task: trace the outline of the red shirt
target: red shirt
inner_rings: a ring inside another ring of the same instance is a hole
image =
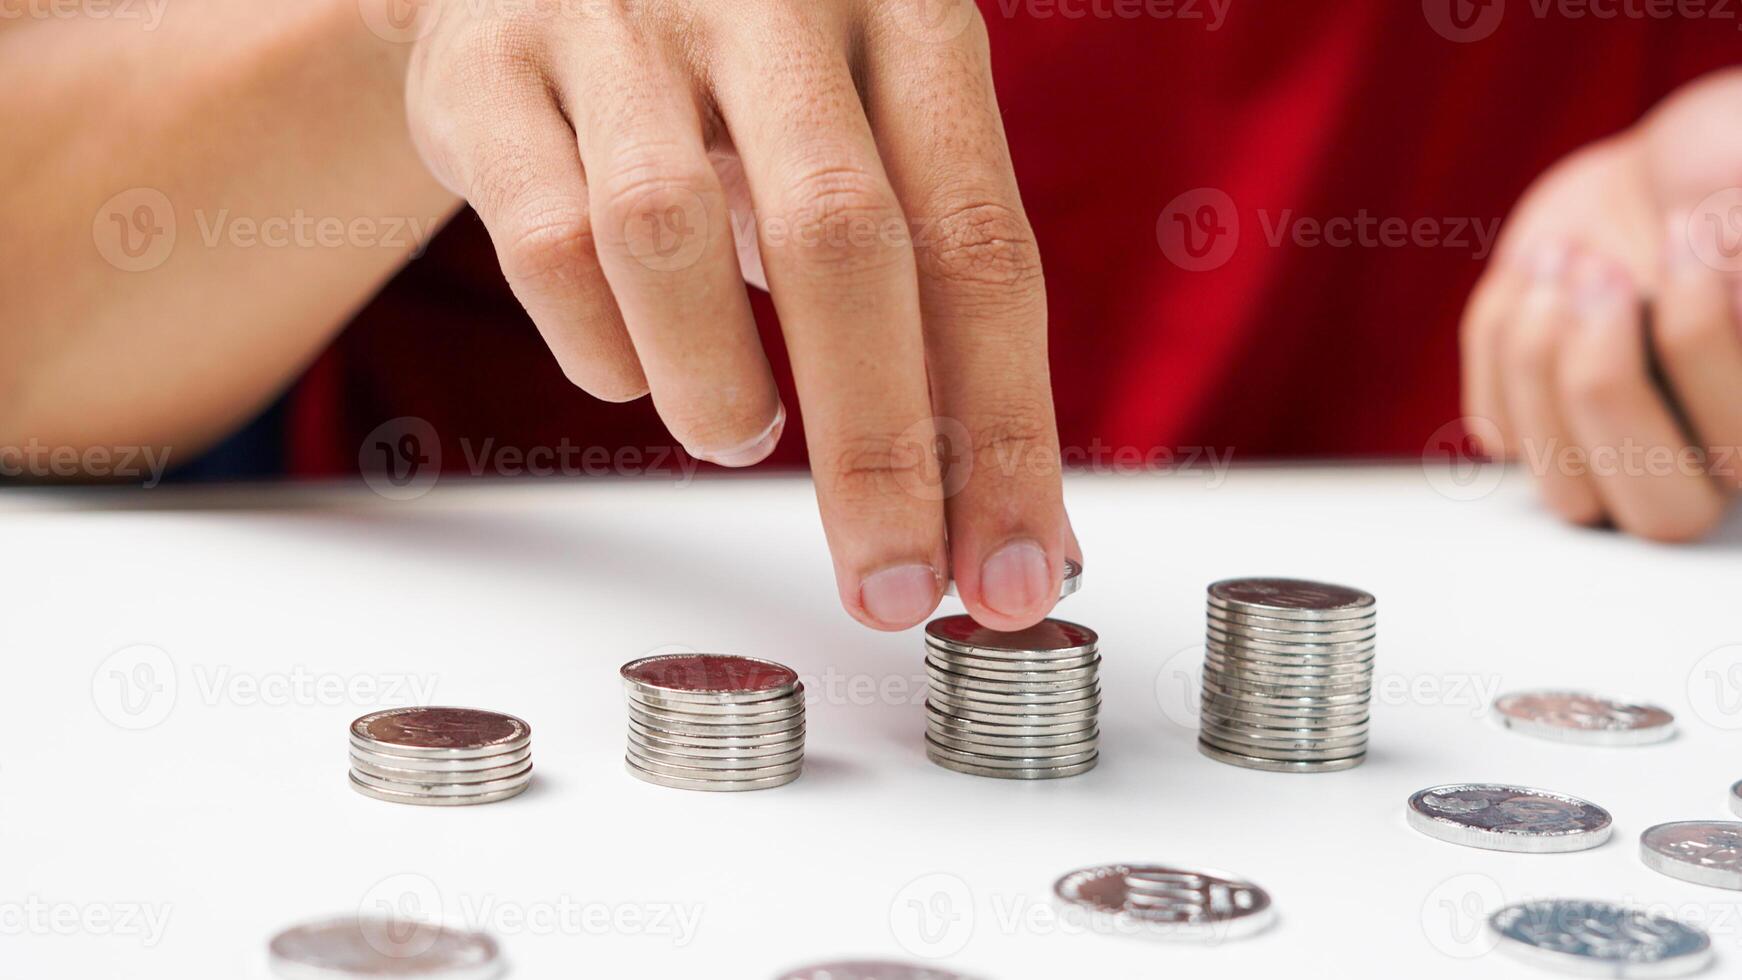
[[[1710,18],[1642,19],[1639,0],[1337,0],[1333,3],[1184,0],[980,0],[992,33],[998,89],[1024,199],[1046,263],[1055,400],[1067,462],[1163,447],[1218,447],[1239,457],[1417,454],[1437,427],[1457,417],[1457,318],[1502,220],[1526,185],[1568,151],[1627,126],[1680,83],[1738,60],[1738,5],[1709,4]],[[505,285],[481,223],[467,211],[377,297],[297,386],[290,403],[291,469],[304,474],[355,473],[364,436],[388,418],[419,416],[440,433],[444,469],[466,469],[487,438],[497,446],[673,446],[648,402],[602,405],[569,384]],[[766,346],[789,408],[798,409],[770,304],[758,293],[755,302]],[[803,461],[802,415],[790,424],[774,461]]]

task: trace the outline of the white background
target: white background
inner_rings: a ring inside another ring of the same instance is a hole
[[[1528,972],[1485,952],[1479,919],[1501,899],[1577,895],[1644,902],[1709,924],[1728,973],[1742,964],[1742,895],[1662,878],[1638,862],[1637,833],[1659,820],[1726,817],[1726,789],[1742,772],[1742,646],[1742,534],[1678,550],[1560,526],[1540,510],[1519,474],[1488,495],[1411,467],[1235,470],[1224,486],[1206,470],[1151,477],[1072,478],[1067,495],[1087,559],[1086,587],[1058,612],[1100,631],[1106,692],[1100,768],[1050,784],[994,781],[941,770],[922,755],[921,636],[872,634],[841,613],[807,482],[792,479],[441,485],[414,502],[385,501],[360,486],[291,491],[12,492],[0,498],[5,683],[0,684],[0,976],[263,977],[265,940],[285,925],[386,900],[496,933],[520,977],[767,977],[812,959],[949,953],[940,964],[984,978],[1279,976],[1461,977]],[[1203,586],[1220,576],[1294,574],[1364,587],[1380,597],[1380,678],[1369,763],[1347,774],[1295,775],[1241,771],[1198,756],[1186,704],[1201,639]],[[620,663],[670,645],[775,658],[805,674],[812,692],[806,775],[789,787],[753,794],[695,794],[645,785],[623,773]],[[536,787],[510,803],[455,809],[398,807],[357,796],[345,784],[346,723],[363,712],[410,699],[410,682],[433,686],[433,700],[514,712],[532,723]],[[1070,869],[1119,860],[1231,869],[1270,890],[1282,918],[1265,936],[1204,949],[1074,932],[1051,916],[1050,885]],[[1422,786],[1454,780],[1508,780],[1581,795],[1614,811],[1616,839],[1594,852],[1537,856],[1490,853],[1424,839],[1403,825],[1403,801]],[[1664,704],[1682,719],[1682,736],[1661,747],[1599,750],[1528,740],[1487,721],[1485,700],[1498,689],[1574,685]],[[699,914],[695,932],[540,919],[568,904],[616,915]],[[168,920],[158,935],[102,922],[148,909]]]

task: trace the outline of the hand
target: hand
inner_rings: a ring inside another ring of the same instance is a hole
[[[786,418],[751,316],[744,277],[770,287],[792,359],[820,506],[843,605],[864,624],[884,629],[910,628],[930,615],[952,570],[967,610],[990,627],[1015,630],[1039,620],[1054,605],[1067,551],[1077,558],[1064,513],[1046,349],[1046,304],[1038,253],[1014,181],[989,71],[987,36],[971,0],[697,0],[489,2],[426,0],[407,79],[410,122],[419,149],[436,177],[471,203],[489,229],[505,275],[570,379],[591,394],[618,402],[650,393],[663,420],[692,455],[731,467],[763,460],[779,438]],[[939,440],[949,443],[954,465],[939,465]]]
[[[1488,453],[1519,458],[1536,474],[1544,499],[1560,516],[1583,525],[1608,521],[1631,533],[1666,542],[1698,538],[1720,521],[1742,481],[1742,230],[1742,70],[1711,75],[1671,97],[1633,130],[1574,154],[1541,177],[1511,215],[1495,260],[1469,302],[1462,329],[1465,410]]]

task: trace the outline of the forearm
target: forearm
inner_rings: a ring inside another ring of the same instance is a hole
[[[8,215],[0,244],[0,444],[173,446],[184,459],[243,419],[284,385],[453,210],[457,203],[427,175],[406,134],[402,96],[407,47],[371,34],[353,0],[208,0],[170,5],[154,31],[137,20],[81,18],[0,23],[0,116],[8,133],[0,148],[0,214]]]

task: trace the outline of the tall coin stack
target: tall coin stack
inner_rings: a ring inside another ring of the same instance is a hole
[[[926,626],[928,688],[926,749],[928,757],[941,767],[969,774],[1012,779],[1046,779],[1076,775],[1092,769],[1098,760],[1098,638],[1092,629],[1051,618],[1021,632],[998,632],[981,626],[964,614],[936,619]]]
[[[780,664],[747,657],[705,654],[653,656],[626,664],[620,671],[628,696],[627,770],[639,779],[667,787],[703,791],[746,791],[776,787],[797,779],[802,769],[805,727],[804,688],[794,671]]]
[[[1376,641],[1376,601],[1372,595],[1356,589],[1299,580],[1257,578],[1219,581],[1208,588],[1206,658],[1203,673],[1199,748],[1205,756],[1237,766],[1274,772],[1324,772],[1353,768],[1365,760]]]
[[[405,804],[451,806],[496,802],[521,794],[531,782],[530,727],[517,717],[474,709],[449,707],[410,707],[375,712],[357,719],[350,727],[350,782],[353,789],[372,798]]]

